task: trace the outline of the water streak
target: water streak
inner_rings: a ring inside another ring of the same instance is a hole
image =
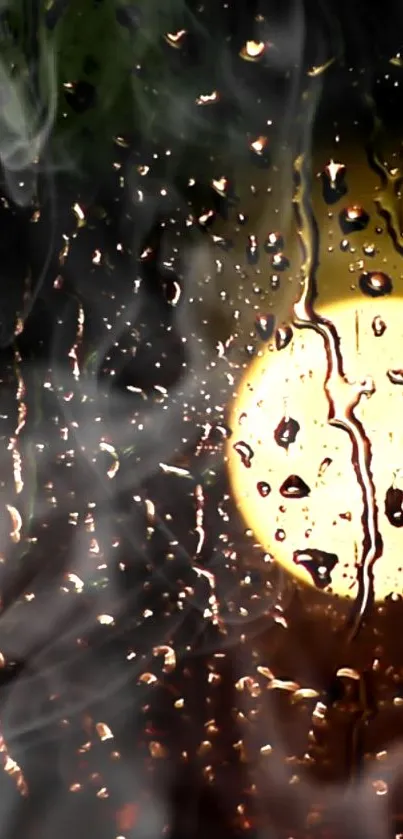
[[[295,162],[296,186],[294,203],[298,224],[298,232],[302,247],[304,260],[301,268],[302,282],[302,292],[294,306],[293,321],[297,328],[311,328],[322,337],[327,363],[327,370],[324,388],[329,407],[328,423],[347,432],[352,445],[351,459],[362,494],[363,504],[362,522],[363,534],[361,559],[357,571],[358,592],[350,622],[350,640],[355,637],[374,596],[373,583],[373,564],[382,555],[383,545],[378,525],[378,511],[375,496],[375,490],[371,468],[372,453],[370,441],[361,423],[355,415],[354,411],[363,395],[370,396],[374,391],[373,382],[369,379],[359,383],[349,381],[345,373],[339,335],[333,323],[315,313],[313,306],[316,295],[315,275],[318,258],[317,252],[318,240],[317,226],[310,203],[309,186],[304,156],[299,156]]]

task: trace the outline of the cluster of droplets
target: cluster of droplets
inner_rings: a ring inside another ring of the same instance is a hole
[[[220,665],[228,667],[227,649],[251,623],[263,617],[284,629],[282,574],[236,522],[223,465],[223,452],[231,431],[225,423],[226,404],[241,364],[231,354],[234,337],[230,316],[215,340],[209,334],[209,306],[215,309],[220,263],[210,253],[232,251],[213,228],[217,220],[233,213],[239,236],[248,218],[239,211],[240,200],[225,177],[210,177],[205,184],[190,176],[178,190],[169,179],[169,166],[178,167],[179,150],[148,143],[138,149],[122,134],[116,138],[108,188],[94,197],[60,178],[55,193],[56,207],[38,201],[19,212],[3,197],[4,216],[11,232],[30,239],[31,249],[20,265],[15,249],[11,255],[16,281],[16,302],[10,313],[3,363],[3,436],[8,442],[4,477],[5,516],[2,635],[5,683],[13,686],[3,712],[4,727],[13,744],[33,735],[41,741],[45,727],[60,744],[61,767],[54,781],[54,795],[97,804],[99,817],[115,836],[146,829],[153,792],[167,759],[176,759],[184,769],[202,760],[202,777],[213,785],[228,734],[222,711],[211,709],[203,738],[197,746],[187,721],[195,671],[204,684],[203,700],[221,682]],[[43,782],[52,755],[46,752],[39,778],[25,755],[20,768],[3,743],[6,773],[15,778],[18,792],[29,797]],[[256,334],[265,341],[273,332],[279,349],[291,339],[287,326],[276,327],[271,314],[256,316]],[[280,273],[288,267],[280,234],[269,234],[264,249],[267,265]],[[89,85],[65,82],[66,101],[79,112],[92,105]],[[146,779],[134,794],[127,784],[131,763],[130,743],[137,743],[137,763]],[[167,808],[155,806],[155,831],[171,829]],[[245,265],[255,265],[251,251],[260,247],[254,234],[245,233]],[[121,709],[133,701],[137,712],[132,729],[119,720]],[[246,827],[245,804],[237,800],[233,822]],[[163,726],[155,722],[163,702],[170,710]],[[246,547],[254,570],[238,560]],[[195,651],[204,656],[206,664],[194,664]],[[203,719],[202,708],[194,707],[193,719]],[[184,725],[180,742],[172,734]]]

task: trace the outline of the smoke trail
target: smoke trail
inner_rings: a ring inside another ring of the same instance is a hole
[[[0,87],[2,99],[0,118],[0,158],[9,195],[17,205],[26,206],[30,203],[36,191],[36,179],[38,170],[41,166],[41,158],[50,137],[54,125],[57,107],[57,89],[56,56],[54,44],[35,16],[32,21],[30,40],[27,44],[18,44],[4,23],[0,39],[2,47],[2,58],[0,62]],[[24,52],[24,48],[32,47],[32,37],[38,40],[38,55]]]

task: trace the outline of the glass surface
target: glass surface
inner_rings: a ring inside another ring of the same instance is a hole
[[[401,629],[403,616],[403,469],[401,411],[403,390],[402,67],[403,11],[397,3],[140,0],[17,0],[0,8],[0,457],[0,607],[0,816],[2,837],[197,838],[276,837],[287,839],[401,836],[403,677]]]

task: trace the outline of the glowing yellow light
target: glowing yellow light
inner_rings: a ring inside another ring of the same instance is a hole
[[[329,403],[324,386],[328,368],[323,339],[313,328],[293,328],[293,339],[278,351],[274,336],[251,365],[238,390],[229,423],[233,432],[227,445],[229,471],[235,501],[245,520],[264,550],[269,552],[301,582],[344,597],[353,598],[357,593],[357,571],[363,552],[363,497],[354,467],[351,438],[345,429],[329,424]],[[403,367],[403,299],[390,296],[379,298],[358,296],[320,310],[320,315],[332,321],[339,335],[345,375],[348,382],[370,383],[354,408],[354,416],[360,423],[370,446],[370,466],[375,492],[378,528],[383,544],[382,554],[373,564],[375,598],[379,600],[393,593],[403,594],[403,508],[403,435],[403,425],[400,420],[403,403],[403,376],[396,375]],[[294,441],[287,445],[276,443],[275,432],[284,417],[295,420]],[[307,562],[309,551],[324,552],[333,567],[328,574],[320,562],[321,554],[315,553],[316,577],[313,573],[314,562]],[[390,505],[386,511],[388,489]],[[378,328],[381,319],[385,329]]]

